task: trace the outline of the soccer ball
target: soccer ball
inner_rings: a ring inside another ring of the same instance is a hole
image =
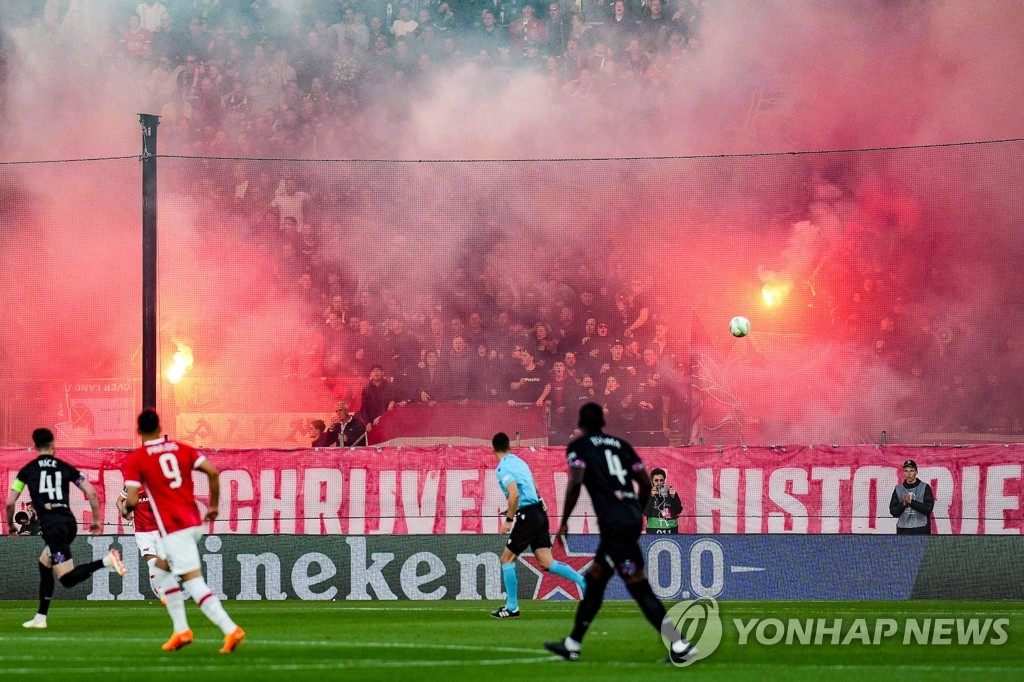
[[[750,331],[750,323],[748,319],[741,316],[733,317],[729,324],[729,329],[731,334],[736,337],[745,337]]]

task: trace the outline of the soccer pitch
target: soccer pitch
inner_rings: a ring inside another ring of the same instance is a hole
[[[585,640],[582,661],[572,663],[550,656],[542,647],[542,641],[561,638],[570,631],[576,602],[523,602],[521,619],[498,621],[489,617],[490,602],[226,602],[229,612],[247,631],[249,638],[234,655],[217,654],[222,636],[191,604],[188,611],[196,642],[177,653],[163,653],[159,647],[170,633],[169,618],[157,602],[152,601],[125,603],[54,601],[47,630],[24,630],[20,624],[34,613],[35,602],[0,602],[0,662],[5,680],[58,675],[71,680],[126,678],[279,680],[297,677],[326,679],[377,680],[392,677],[454,681],[506,677],[545,680],[646,680],[684,677],[703,680],[882,679],[897,676],[914,679],[1020,680],[1024,657],[1024,603],[1012,602],[721,602],[724,631],[721,646],[709,657],[682,670],[660,662],[667,652],[633,603],[607,601]],[[965,618],[1007,618],[1006,643],[999,645],[904,645],[900,636],[884,639],[880,645],[741,645],[734,619],[854,619]]]

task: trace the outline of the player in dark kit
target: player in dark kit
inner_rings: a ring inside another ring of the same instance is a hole
[[[568,533],[568,521],[577,503],[581,489],[585,485],[593,504],[600,531],[600,540],[593,563],[585,575],[586,591],[578,607],[573,632],[562,641],[544,643],[547,649],[570,661],[579,660],[582,640],[601,607],[606,587],[614,572],[618,572],[647,619],[670,643],[669,660],[679,665],[697,656],[696,648],[680,634],[666,615],[666,610],[654,594],[645,574],[643,555],[638,541],[641,534],[644,508],[652,492],[651,480],[641,461],[629,443],[602,432],[605,423],[602,407],[594,403],[586,403],[580,410],[578,425],[583,435],[570,443],[567,448],[569,479],[558,537]]]
[[[92,512],[91,533],[98,536],[101,532],[99,502],[94,488],[76,468],[54,456],[54,435],[48,428],[38,428],[32,434],[37,458],[22,468],[13,483],[6,504],[6,516],[8,532],[13,539],[18,537],[14,522],[15,503],[23,490],[27,487],[34,507],[38,514],[41,533],[46,546],[39,559],[40,587],[39,609],[34,617],[22,625],[27,628],[42,629],[47,627],[47,614],[55,587],[54,574],[64,587],[70,588],[82,582],[99,569],[110,566],[122,576],[126,573],[118,552],[112,549],[104,558],[75,568],[71,553],[71,544],[77,534],[77,522],[70,508],[69,487],[73,483],[87,496]]]

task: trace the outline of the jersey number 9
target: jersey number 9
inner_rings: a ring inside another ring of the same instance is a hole
[[[182,477],[177,458],[173,453],[163,453],[158,460],[162,471],[166,478],[171,481],[169,485],[170,489],[176,489],[182,486]]]

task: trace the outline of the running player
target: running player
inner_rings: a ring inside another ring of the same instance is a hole
[[[233,622],[202,576],[198,544],[202,534],[202,523],[215,520],[218,516],[219,478],[216,468],[191,446],[173,441],[162,435],[159,418],[155,411],[147,409],[138,416],[138,432],[144,444],[129,455],[124,468],[125,485],[127,492],[124,510],[131,513],[139,507],[143,493],[148,498],[159,532],[156,549],[159,559],[152,564],[155,585],[162,591],[173,625],[173,635],[162,647],[166,652],[178,650],[192,643],[193,635],[187,623],[183,595],[174,578],[178,576],[201,610],[224,633],[224,644],[220,653],[231,653],[245,638],[245,632]],[[209,477],[210,503],[205,519],[201,517],[195,501],[192,476],[193,468],[201,471]]]
[[[116,505],[123,518],[134,526],[134,537],[138,548],[144,560],[149,567],[149,575],[151,588],[162,604],[167,605],[161,590],[156,584],[156,574],[154,566],[158,560],[157,545],[159,537],[159,530],[154,517],[147,497],[141,494],[139,505],[131,512],[126,511],[124,507],[127,497],[127,488],[124,488],[116,501]]]
[[[22,625],[26,628],[42,629],[47,627],[48,610],[55,589],[54,574],[62,585],[69,588],[82,582],[93,573],[106,566],[114,569],[119,575],[124,576],[125,569],[116,550],[111,549],[104,558],[75,568],[70,546],[77,534],[78,524],[70,508],[69,488],[72,482],[87,496],[92,512],[90,531],[92,535],[99,535],[102,529],[98,497],[88,480],[73,466],[55,457],[54,436],[48,428],[38,428],[32,435],[37,458],[23,467],[13,482],[6,504],[6,516],[8,532],[13,539],[19,537],[14,522],[15,504],[22,491],[27,487],[34,507],[39,516],[41,534],[46,545],[39,559],[40,588],[39,607],[34,617]]]
[[[643,464],[629,443],[602,432],[605,422],[601,406],[588,402],[580,408],[578,425],[583,435],[571,442],[567,448],[569,479],[558,537],[568,533],[567,523],[577,503],[581,489],[585,485],[593,504],[600,531],[600,539],[593,562],[585,576],[586,590],[577,610],[574,630],[562,641],[544,643],[548,650],[571,661],[579,660],[582,640],[601,607],[606,587],[614,572],[619,574],[649,622],[671,641],[669,659],[674,663],[683,663],[696,656],[696,650],[666,618],[666,610],[654,594],[644,572],[643,554],[638,542],[641,533],[644,508],[651,494],[652,482]]]
[[[499,483],[508,501],[508,508],[500,530],[501,534],[511,533],[500,560],[507,597],[506,604],[490,614],[496,618],[518,618],[520,614],[517,591],[516,560],[525,549],[532,548],[541,568],[554,574],[573,581],[583,590],[584,586],[583,577],[571,567],[561,562],[554,561],[551,552],[550,528],[545,506],[539,495],[530,469],[524,461],[510,452],[510,438],[504,433],[498,433],[492,439],[492,448],[499,461],[496,472]]]

